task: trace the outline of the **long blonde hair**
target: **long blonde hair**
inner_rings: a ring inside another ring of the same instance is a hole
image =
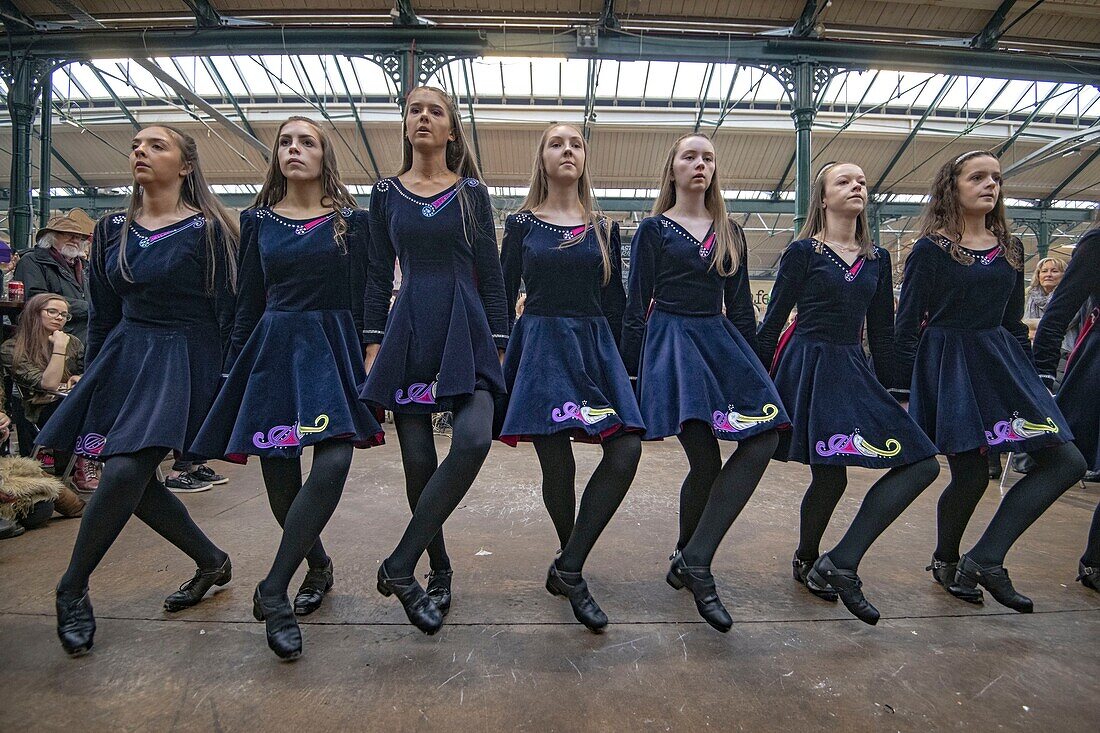
[[[609,249],[610,221],[603,215],[593,194],[588,163],[589,145],[574,125],[555,123],[546,128],[542,134],[536,149],[534,166],[530,181],[528,194],[520,206],[521,211],[534,211],[545,202],[549,194],[548,176],[543,158],[543,154],[551,132],[558,127],[567,127],[575,131],[581,140],[585,157],[585,162],[578,179],[576,191],[583,210],[583,220],[585,227],[581,232],[563,241],[559,247],[569,247],[583,241],[591,230],[595,232],[602,258],[603,272],[603,284],[607,284],[610,280],[612,268]]]
[[[716,267],[719,274],[724,277],[735,273],[742,263],[742,250],[747,256],[747,244],[742,230],[731,221],[726,210],[720,184],[718,168],[716,163],[711,182],[704,194],[704,206],[712,217],[716,242],[711,267]],[[655,216],[662,214],[672,208],[676,203],[676,191],[673,173],[673,164],[681,143],[688,139],[697,137],[710,141],[706,136],[696,133],[689,133],[679,137],[670,148],[661,171],[661,186],[650,215]]]
[[[286,197],[287,191],[287,179],[281,170],[278,157],[281,136],[284,127],[292,122],[304,122],[314,129],[322,150],[322,161],[320,178],[322,186],[321,205],[329,208],[334,212],[333,226],[335,241],[342,252],[346,252],[345,237],[348,225],[342,210],[359,208],[357,202],[340,179],[335,153],[329,136],[315,120],[303,116],[291,116],[281,124],[275,137],[270,158],[270,163],[264,182],[253,203],[253,207],[273,207]]]
[[[966,265],[973,264],[974,258],[963,251],[959,243],[962,237],[963,223],[957,188],[958,175],[962,164],[969,160],[980,157],[997,158],[994,153],[984,150],[971,151],[943,164],[934,177],[928,201],[923,209],[918,225],[917,239],[941,233],[949,240],[948,251],[955,260]],[[1003,187],[1000,187],[994,208],[985,215],[985,225],[996,237],[1003,250],[1005,260],[1017,270],[1023,270],[1023,253],[1022,244],[1010,234],[1005,211]]]
[[[207,261],[206,293],[213,294],[219,257],[219,240],[216,229],[221,228],[220,244],[223,250],[220,254],[228,271],[226,279],[232,291],[236,289],[237,256],[240,236],[239,222],[210,190],[202,171],[195,138],[173,126],[158,123],[149,125],[142,129],[155,127],[167,130],[180,150],[181,162],[190,166],[190,172],[183,178],[179,199],[186,207],[200,212],[207,221],[206,231]],[[126,281],[133,282],[126,255],[126,242],[131,223],[142,208],[143,200],[143,187],[134,180],[121,236],[118,259],[121,274]]]
[[[459,205],[464,235],[468,243],[473,243],[469,231],[478,227],[473,213],[474,209],[467,186],[461,185],[461,179],[473,179],[484,184],[483,177],[461,123],[461,115],[454,98],[444,90],[438,87],[424,85],[412,88],[406,96],[406,100],[419,90],[427,90],[439,96],[444,102],[444,107],[447,111],[454,139],[447,142],[445,156],[447,169],[461,177],[456,189],[456,194]],[[413,147],[408,135],[406,114],[402,114],[402,166],[396,175],[399,176],[411,170],[413,159]]]
[[[1039,260],[1035,267],[1029,288],[1033,290],[1041,287],[1040,278],[1040,271],[1046,263],[1054,263],[1057,271],[1064,273],[1067,267],[1067,263],[1063,259],[1056,257],[1046,257]]]
[[[855,165],[842,162],[831,162],[823,166],[815,178],[811,188],[809,206],[806,219],[796,238],[798,240],[815,238],[815,250],[822,253],[822,246],[819,237],[824,238],[827,231],[827,218],[825,214],[824,199],[827,172],[839,165]],[[866,259],[875,259],[876,249],[870,234],[870,229],[865,206],[856,219],[855,239],[860,246],[858,254]]]

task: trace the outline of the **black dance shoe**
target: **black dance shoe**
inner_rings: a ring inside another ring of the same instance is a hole
[[[426,592],[444,617],[448,614],[452,600],[451,583],[453,576],[453,570],[449,568],[441,571],[432,570],[428,573],[427,578]]]
[[[1095,591],[1100,591],[1100,567],[1088,567],[1083,562],[1079,564],[1079,574],[1076,579],[1085,586]]]
[[[814,561],[800,559],[796,554],[792,559],[793,576],[796,581],[803,585],[814,595],[823,600],[830,602],[836,602],[838,599],[836,592],[829,588],[822,588],[808,578],[809,573],[814,563]]]
[[[261,595],[259,586],[257,586],[253,598],[253,615],[256,620],[265,622],[267,643],[269,647],[282,661],[293,661],[302,655],[302,635],[292,608],[285,595],[279,598],[268,598]]]
[[[963,588],[975,589],[979,583],[1000,603],[1020,613],[1032,613],[1034,604],[1031,599],[1018,593],[1014,588],[1006,570],[1001,565],[983,566],[972,560],[965,553],[959,561],[954,585]]]
[[[333,572],[333,564],[330,557],[328,562],[324,568],[309,568],[295,597],[293,606],[295,615],[304,616],[311,614],[319,608],[328,591],[332,588],[334,583]]]
[[[401,603],[410,622],[424,633],[431,635],[437,632],[442,625],[443,617],[439,609],[413,576],[394,578],[389,577],[383,560],[379,567],[377,577],[377,589],[384,596],[396,595]]]
[[[681,590],[685,588],[684,583],[678,578],[673,569],[681,556],[681,552],[678,548],[673,554],[669,556],[670,568],[666,575],[666,582],[675,590]]]
[[[92,648],[96,625],[88,591],[86,589],[79,595],[67,593],[57,590],[55,602],[57,619],[57,634],[66,653],[72,657],[78,657],[87,654]]]
[[[197,569],[193,578],[181,585],[179,590],[166,598],[164,602],[164,609],[169,612],[174,612],[197,605],[202,600],[209,589],[214,586],[224,586],[230,582],[232,575],[232,567],[230,559],[227,555],[225,560],[219,568],[210,570]]]
[[[940,585],[951,595],[961,600],[974,604],[981,604],[985,601],[983,593],[980,589],[962,587],[955,584],[958,562],[952,563],[939,560],[933,556],[931,564],[924,569],[932,572],[935,582]]]
[[[549,567],[545,587],[553,595],[566,597],[569,601],[576,619],[590,630],[597,633],[601,632],[608,624],[608,619],[589,592],[586,581],[582,578],[581,573],[571,573],[560,571],[555,562]]]
[[[815,562],[807,577],[821,587],[827,586],[836,590],[840,599],[848,610],[860,620],[870,625],[876,625],[880,617],[878,610],[866,600],[861,590],[862,582],[854,571],[836,568],[826,552]]]
[[[733,622],[717,593],[714,579],[709,567],[699,566],[687,566],[681,554],[677,551],[673,556],[669,572],[666,580],[675,588],[687,587],[692,593],[700,616],[712,627],[721,632],[726,633],[731,629]]]

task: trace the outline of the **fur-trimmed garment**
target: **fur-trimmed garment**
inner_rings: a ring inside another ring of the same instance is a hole
[[[37,460],[23,457],[0,457],[0,516],[13,521],[26,516],[36,503],[57,499],[64,486],[56,477],[45,474]]]

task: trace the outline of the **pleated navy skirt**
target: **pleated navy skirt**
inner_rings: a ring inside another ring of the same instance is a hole
[[[783,461],[795,461],[806,464],[849,465],[871,468],[889,468],[913,463],[935,455],[937,449],[908,414],[876,379],[860,344],[835,344],[803,337],[796,333],[782,351],[775,377],[775,385],[791,419],[791,430],[783,431],[774,458]]]
[[[644,425],[629,379],[606,319],[601,316],[571,318],[525,314],[517,322],[511,334],[504,364],[504,380],[510,396],[499,440],[514,446],[520,440],[567,431],[578,441],[598,442],[623,430],[641,432]]]
[[[384,434],[372,411],[358,399],[358,388],[366,378],[352,316],[347,310],[313,310],[300,312],[266,310],[234,364],[192,448],[193,453],[243,463],[249,455],[280,458],[300,457],[304,447],[329,439],[345,439],[362,448],[383,443]]]
[[[1004,327],[976,330],[928,326],[922,335],[917,351],[911,389],[910,414],[937,447],[939,453],[949,455],[985,447],[992,452],[1025,452],[1074,440],[1068,423],[1018,343]]]
[[[639,369],[638,394],[642,419],[646,427],[645,439],[657,439],[678,434],[688,420],[700,420],[709,424],[718,439],[738,441],[766,431],[788,426],[790,421],[772,382],[753,351],[733,325],[723,315],[689,316],[668,313],[655,308],[648,319]]]
[[[82,378],[49,419],[36,439],[36,444],[59,450],[73,451],[82,456],[100,459],[153,447],[171,449],[185,459],[197,458],[189,449],[214,399],[220,376],[221,348],[208,326],[194,328],[154,326],[123,320],[110,333]]]

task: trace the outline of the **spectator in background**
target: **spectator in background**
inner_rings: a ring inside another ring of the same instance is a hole
[[[13,277],[14,269],[18,263],[19,259],[18,254],[13,251],[10,244],[10,238],[6,230],[0,230],[0,270],[3,276],[2,290],[0,290],[0,298],[6,298],[7,294],[7,285]]]
[[[19,389],[25,417],[34,426],[41,428],[61,403],[63,396],[79,379],[84,370],[84,347],[80,339],[61,330],[71,316],[67,301],[58,294],[47,293],[33,296],[26,305],[13,338],[0,344],[0,361]],[[94,491],[98,484],[97,464],[87,459],[78,459],[73,481],[80,491]],[[64,470],[71,456],[58,453],[55,457],[55,473]],[[84,503],[78,499],[81,511]]]
[[[36,234],[37,247],[23,255],[15,269],[14,279],[24,282],[26,299],[42,293],[53,293],[66,299],[71,318],[64,328],[65,332],[75,336],[83,342],[87,339],[88,319],[88,299],[83,256],[86,244],[93,230],[93,223],[82,210],[75,209],[64,215],[51,218]]]

